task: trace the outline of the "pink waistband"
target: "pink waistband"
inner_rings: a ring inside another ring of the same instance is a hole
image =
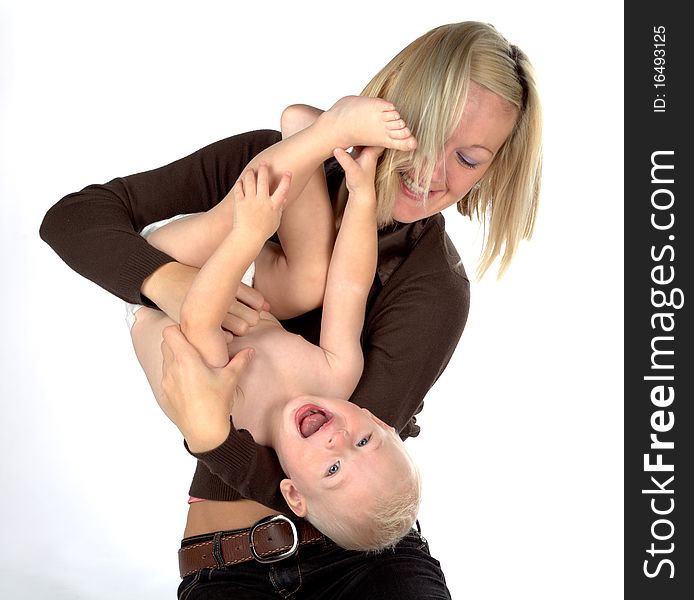
[[[191,504],[199,502],[204,502],[205,500],[206,499],[196,498],[198,497],[189,496],[188,503],[189,504]]]

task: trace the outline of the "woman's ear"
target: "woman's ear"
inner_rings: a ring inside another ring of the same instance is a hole
[[[305,498],[299,491],[294,484],[291,479],[283,479],[280,484],[280,490],[291,510],[299,517],[304,517],[307,513],[307,503]]]

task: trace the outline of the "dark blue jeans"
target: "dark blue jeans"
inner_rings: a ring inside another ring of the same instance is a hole
[[[451,598],[439,562],[430,555],[427,541],[414,529],[393,549],[377,555],[344,550],[329,541],[302,546],[294,556],[272,564],[263,564],[252,561],[228,567],[201,570],[184,578],[178,589],[178,600],[239,600],[254,599],[327,600],[370,599],[427,600]],[[199,535],[194,541],[201,541]]]

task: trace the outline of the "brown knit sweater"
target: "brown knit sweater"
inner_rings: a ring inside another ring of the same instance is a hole
[[[444,217],[438,215],[410,224],[396,224],[380,231],[377,273],[368,299],[362,338],[365,361],[363,374],[351,400],[398,429],[403,439],[420,433],[413,416],[422,410],[423,398],[448,363],[462,333],[469,309],[469,283],[460,259],[444,228]],[[127,302],[152,304],[139,292],[144,279],[172,258],[149,245],[138,233],[150,223],[179,214],[207,211],[224,197],[252,157],[281,138],[279,132],[265,130],[246,133],[222,140],[161,168],[89,186],[60,200],[46,213],[39,234],[71,268]],[[198,463],[189,493],[194,496],[214,500],[234,500],[247,497],[279,510],[288,510],[278,488],[283,473],[273,449],[257,445],[248,431],[232,429],[229,437],[219,448],[197,455]],[[283,322],[285,328],[318,344],[321,309]],[[330,195],[333,199],[345,175],[333,158],[325,164]]]

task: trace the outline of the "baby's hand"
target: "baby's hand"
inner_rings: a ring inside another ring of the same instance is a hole
[[[334,149],[334,155],[345,172],[345,177],[347,188],[350,194],[370,192],[374,193],[374,184],[376,167],[378,159],[383,152],[385,148],[369,146],[370,147],[355,148],[353,156],[341,148]]]
[[[247,169],[239,178],[233,187],[233,218],[232,229],[256,234],[266,240],[276,232],[280,224],[282,212],[286,203],[292,173],[285,172],[273,194],[269,193],[269,174],[267,164],[261,163],[258,168],[257,178],[252,169]]]

